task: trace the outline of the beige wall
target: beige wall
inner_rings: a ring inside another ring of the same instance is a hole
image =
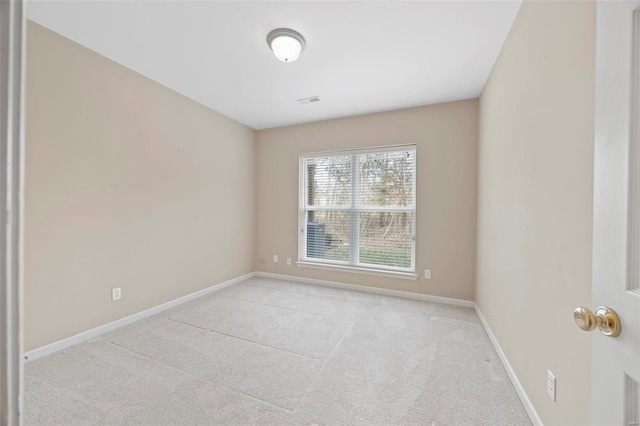
[[[254,270],[254,131],[40,26],[29,21],[27,35],[25,270],[25,347],[26,351],[156,305]],[[110,288],[122,286],[123,298],[117,302],[110,302]]]
[[[393,289],[470,300],[474,299],[477,153],[477,100],[468,100],[272,129],[258,132],[257,155],[258,232],[257,245],[257,258],[266,258],[267,264],[256,262],[256,269],[262,271]],[[416,269],[421,276],[416,281],[350,273],[329,271],[297,267],[298,175],[299,153],[411,143],[417,144],[417,214]],[[423,271],[428,268],[432,270],[432,280],[424,280]],[[272,263],[273,254],[279,255],[280,262]],[[286,266],[286,257],[292,258],[293,266]]]
[[[545,425],[575,425],[588,423],[590,380],[589,335],[577,329],[572,320],[572,310],[577,306],[590,306],[591,289],[594,111],[595,5],[589,2],[533,2],[525,0],[480,99],[478,223],[477,302]],[[546,393],[547,368],[557,376],[557,402],[553,403]]]

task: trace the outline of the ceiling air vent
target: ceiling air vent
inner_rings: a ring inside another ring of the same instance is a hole
[[[320,100],[318,96],[313,96],[306,98],[298,99],[298,102],[301,104],[306,104],[313,103],[321,101]]]

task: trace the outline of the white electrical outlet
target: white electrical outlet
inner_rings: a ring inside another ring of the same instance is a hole
[[[291,258],[287,258],[287,265],[291,265],[292,263]]]
[[[425,269],[424,273],[425,279],[431,279],[431,270],[427,269]]]
[[[273,255],[273,262],[276,263],[278,262],[278,255]]]
[[[116,301],[121,299],[122,294],[121,293],[121,288],[116,288],[112,289],[112,301]]]
[[[556,379],[554,375],[552,374],[550,370],[548,370],[547,373],[547,391],[550,397],[553,401],[556,401]]]

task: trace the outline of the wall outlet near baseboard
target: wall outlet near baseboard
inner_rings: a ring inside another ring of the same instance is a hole
[[[555,402],[556,400],[556,379],[554,375],[552,374],[550,370],[548,370],[547,373],[547,392],[552,400]]]
[[[431,270],[429,269],[425,269],[424,271],[424,275],[425,279],[431,279]]]
[[[278,255],[273,255],[273,262],[276,263],[278,262]]]
[[[292,262],[291,258],[287,258],[287,265],[291,265],[292,263]]]
[[[122,294],[121,292],[121,288],[115,288],[111,290],[112,297],[112,301],[116,301],[121,299]]]

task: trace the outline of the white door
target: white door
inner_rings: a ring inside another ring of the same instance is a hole
[[[612,308],[620,317],[621,331],[618,337],[605,336],[597,328],[592,332],[591,371],[591,424],[596,425],[640,425],[640,103],[640,0],[625,1],[599,1],[597,7],[595,145],[593,285],[592,300],[593,308],[600,306]]]

